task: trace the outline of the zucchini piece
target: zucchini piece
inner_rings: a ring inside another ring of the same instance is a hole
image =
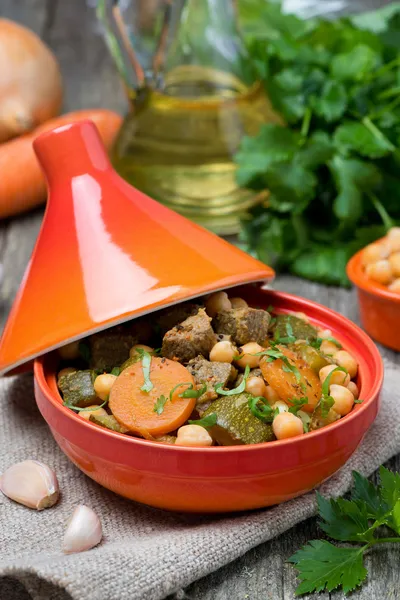
[[[320,369],[329,364],[334,364],[334,362],[331,358],[326,356],[322,352],[311,346],[305,341],[300,340],[290,346],[290,349],[294,351],[300,358],[306,362],[313,371],[317,374],[319,373]]]
[[[237,395],[222,397],[212,403],[202,416],[204,418],[214,413],[217,417],[217,423],[208,430],[213,439],[222,446],[253,444],[271,441],[275,439],[271,425],[263,422],[253,415],[248,405],[248,402],[252,395],[245,393]]]
[[[123,433],[127,433],[129,430],[123,426],[119,424],[119,423],[113,415],[109,415],[105,416],[91,414],[89,420],[96,424],[109,429],[116,432]]]
[[[97,374],[90,370],[78,370],[59,377],[58,386],[63,396],[64,402],[70,406],[84,408],[96,404],[99,400],[95,392],[93,384]]]
[[[295,315],[282,315],[284,314],[276,316],[271,329],[273,336],[279,339],[285,338],[293,336],[298,340],[307,340],[314,339],[318,337],[317,329],[302,319],[294,316]]]

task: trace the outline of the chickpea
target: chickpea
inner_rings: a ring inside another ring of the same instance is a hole
[[[211,294],[205,303],[206,312],[210,317],[214,317],[218,312],[231,310],[232,306],[230,301],[226,292],[220,292]]]
[[[400,293],[400,278],[396,279],[388,286],[388,288],[389,290],[395,293]]]
[[[177,445],[191,447],[195,446],[208,447],[212,445],[213,441],[211,437],[206,429],[198,425],[193,424],[191,425],[186,425],[179,428],[177,432],[177,437],[175,443]]]
[[[68,375],[72,373],[76,372],[76,369],[72,367],[67,367],[69,368],[65,368],[59,371],[57,380],[59,381],[61,377]]]
[[[323,354],[330,356],[334,356],[337,353],[339,349],[337,345],[331,341],[325,340],[321,343],[320,350]]]
[[[329,329],[318,329],[317,333],[319,338],[324,339],[331,337],[332,337],[332,331]]]
[[[130,358],[136,358],[139,354],[136,350],[141,350],[140,349],[149,353],[151,353],[155,350],[153,348],[146,345],[140,344],[135,344],[130,350],[129,354]]]
[[[90,419],[90,415],[101,416],[107,416],[108,413],[103,409],[105,408],[96,408],[96,405],[93,405],[86,408],[89,410],[83,410],[79,412],[79,415],[85,419],[85,420],[89,420]]]
[[[266,386],[264,380],[260,377],[249,377],[246,383],[245,391],[255,396],[260,396],[264,397],[266,392]]]
[[[273,409],[278,409],[279,413],[288,412],[289,410],[289,406],[284,402],[280,400],[277,400],[272,406]]]
[[[233,309],[240,308],[246,308],[248,307],[248,303],[243,299],[239,297],[233,297],[235,298],[230,298],[231,306]]]
[[[263,347],[255,342],[250,342],[242,346],[239,350],[240,356],[236,362],[238,366],[244,368],[248,366],[252,369],[258,367],[260,362],[260,356],[256,356],[254,355],[263,351]]]
[[[58,349],[58,353],[60,357],[64,360],[73,360],[79,358],[80,355],[79,350],[79,341],[75,341],[68,344]]]
[[[352,393],[354,398],[357,399],[359,396],[359,390],[357,386],[354,382],[350,381],[350,382],[347,387],[350,392]]]
[[[354,397],[351,391],[346,387],[339,385],[330,385],[330,395],[334,400],[333,410],[342,416],[347,415],[351,410],[354,404]]]
[[[337,364],[342,367],[346,369],[352,380],[357,374],[358,370],[358,365],[356,361],[352,355],[348,351],[340,350],[335,354],[334,359]]]
[[[390,283],[393,277],[392,270],[389,261],[385,259],[386,260],[380,260],[372,264],[368,264],[365,269],[365,273],[368,278],[374,281],[383,285],[386,285]]]
[[[349,385],[350,379],[350,375],[345,373],[342,371],[337,371],[331,376],[330,383],[331,385],[335,384],[345,386]],[[319,377],[322,385],[330,372],[337,368],[335,365],[327,365],[319,370]]]
[[[388,259],[392,272],[395,277],[400,277],[400,252],[394,252]]]
[[[383,243],[373,243],[365,247],[362,253],[362,261],[363,267],[377,262],[385,258],[389,255],[389,249],[387,245]]]
[[[271,386],[267,385],[266,388],[265,393],[265,397],[271,405],[280,401],[280,399],[278,395],[274,389]]]
[[[300,418],[291,413],[287,412],[283,412],[276,416],[274,420],[272,425],[273,431],[277,439],[280,440],[291,438],[300,435],[304,434],[303,422]]]
[[[236,356],[238,352],[232,342],[228,341],[221,341],[216,343],[213,347],[210,352],[210,361],[215,362],[232,363],[234,356]]]
[[[97,395],[100,399],[104,401],[108,399],[110,393],[113,385],[117,377],[111,374],[102,374],[97,376],[94,382],[94,389]]]

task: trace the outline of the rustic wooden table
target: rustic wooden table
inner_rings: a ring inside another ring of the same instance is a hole
[[[0,0],[0,16],[16,20],[37,32],[49,45],[58,57],[65,81],[65,110],[89,107],[104,107],[123,112],[126,108],[121,86],[97,27],[92,7],[96,0]],[[281,537],[254,549],[235,562],[188,587],[167,600],[246,600],[287,600],[295,597],[296,578],[293,568],[284,561],[306,541],[319,535],[316,520],[311,519],[294,528]],[[0,299],[0,325],[3,325],[28,260],[41,223],[42,209],[0,224],[0,260],[4,268]],[[369,574],[368,583],[351,597],[358,600],[386,599],[391,600],[400,599],[400,574],[398,549],[381,549],[365,559]],[[315,300],[340,312],[357,322],[358,318],[355,292],[329,288],[287,276],[277,277],[275,287]],[[29,596],[21,584],[10,578],[0,580],[0,600],[30,600]],[[68,600],[69,596],[54,587],[44,586],[42,600]],[[400,364],[399,354],[382,349],[385,359],[393,364]],[[320,600],[343,598],[342,593],[320,594]],[[400,470],[400,456],[387,463],[388,468]],[[98,600],[118,600],[116,597]]]

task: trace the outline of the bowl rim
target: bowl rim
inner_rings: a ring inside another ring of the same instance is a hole
[[[309,432],[304,435],[282,440],[245,445],[201,447],[187,447],[148,440],[108,430],[87,421],[66,407],[60,402],[61,396],[56,397],[47,380],[45,365],[48,355],[38,357],[34,363],[34,373],[35,381],[46,398],[61,415],[78,423],[79,427],[88,428],[92,431],[94,427],[99,434],[115,440],[124,440],[133,447],[137,445],[161,449],[166,452],[173,452],[216,455],[243,453],[247,451],[271,448],[291,449],[295,444],[300,445],[316,439],[344,426],[344,424],[356,419],[363,413],[367,411],[369,407],[376,399],[382,387],[384,376],[384,366],[382,358],[377,347],[370,337],[358,326],[349,319],[337,312],[312,300],[295,295],[270,289],[265,289],[268,293],[281,301],[301,303],[304,308],[314,307],[322,318],[326,316],[340,321],[341,328],[348,334],[353,334],[368,352],[369,358],[373,359],[376,370],[376,376],[371,388],[361,404],[357,404],[349,414],[335,422],[315,431]]]
[[[365,274],[362,267],[362,255],[365,248],[364,247],[350,258],[347,264],[346,269],[347,274],[351,282],[360,289],[382,299],[392,301],[397,304],[400,304],[400,294],[388,290],[387,287],[380,284],[369,279]],[[381,238],[372,243],[379,243],[386,238]]]

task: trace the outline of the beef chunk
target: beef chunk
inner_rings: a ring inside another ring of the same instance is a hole
[[[161,335],[164,336],[166,332],[189,317],[197,314],[200,307],[199,305],[187,302],[185,303],[178,304],[162,310],[154,314],[157,325],[159,326]]]
[[[168,331],[163,338],[162,349],[162,354],[164,357],[184,363],[188,363],[192,359],[199,355],[208,356],[211,349],[216,342],[216,337],[211,326],[211,319],[202,307],[196,315],[189,317],[180,324]]]
[[[102,371],[111,371],[114,367],[119,366],[129,358],[129,352],[133,345],[140,343],[146,343],[152,334],[151,327],[145,319],[139,319],[133,321],[126,325],[119,325],[93,335],[89,337],[90,351],[90,367],[95,370]]]
[[[224,334],[231,335],[233,341],[239,346],[243,345],[249,342],[254,341],[262,345],[264,344],[267,338],[269,325],[271,317],[268,312],[264,310],[246,307],[218,312],[213,321],[213,325],[217,334]]]
[[[58,382],[58,386],[62,393],[64,401],[70,405],[82,408],[90,406],[97,403],[98,399],[94,390],[93,384],[96,374],[89,370],[80,370],[62,376]]]
[[[200,414],[207,409],[211,402],[219,396],[215,391],[214,386],[219,383],[222,383],[223,387],[227,386],[229,382],[234,381],[237,375],[237,371],[230,363],[215,362],[211,362],[203,358],[203,356],[197,356],[188,363],[187,368],[194,378],[197,385],[201,385],[205,383],[207,386],[207,391],[197,399],[196,408]]]

